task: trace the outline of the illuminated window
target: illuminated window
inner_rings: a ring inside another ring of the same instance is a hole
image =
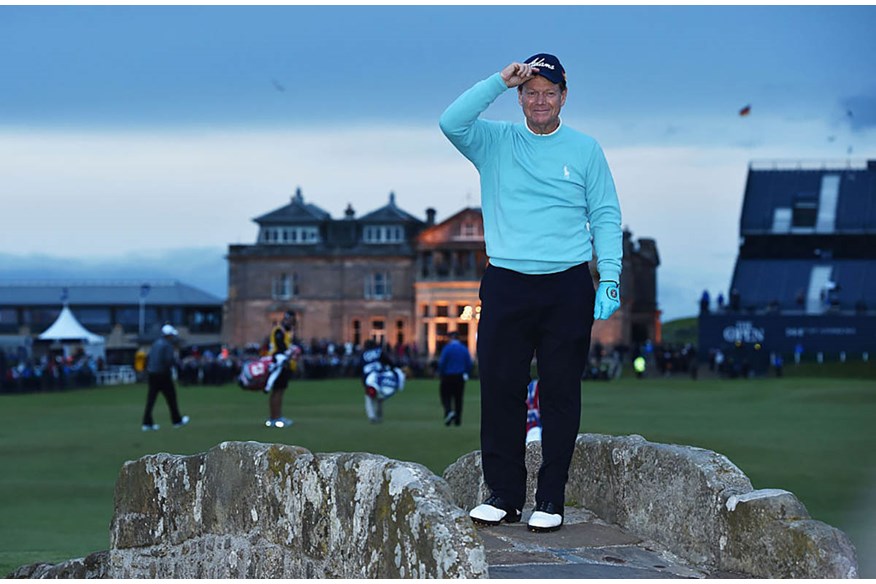
[[[385,320],[372,320],[371,325],[371,331],[370,338],[376,342],[381,345],[386,342]]]

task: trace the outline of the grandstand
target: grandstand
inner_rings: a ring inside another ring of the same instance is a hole
[[[862,162],[754,162],[750,163],[740,222],[740,247],[729,290],[729,303],[722,309],[701,313],[699,323],[701,348],[708,351],[749,345],[771,353],[788,356],[801,352],[826,358],[868,358],[876,349],[876,159]]]

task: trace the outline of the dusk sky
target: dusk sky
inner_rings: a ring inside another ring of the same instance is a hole
[[[252,219],[286,204],[298,186],[307,200],[340,218],[349,202],[360,216],[385,204],[392,190],[400,207],[424,220],[426,207],[436,208],[439,222],[464,207],[480,205],[477,171],[443,137],[437,123],[442,110],[466,88],[513,62],[542,51],[558,55],[568,72],[569,92],[562,121],[594,137],[603,145],[617,185],[625,224],[636,237],[655,238],[661,258],[658,301],[666,319],[695,314],[700,291],[727,292],[738,248],[738,225],[748,164],[760,160],[857,161],[876,158],[876,6],[755,6],[720,7],[455,6],[83,7],[1,6],[0,17],[0,280],[6,266],[50,255],[90,269],[82,277],[99,277],[101,264],[119,265],[133,258],[159,258],[172,274],[174,258],[199,250],[220,260],[229,243],[254,243],[257,229]],[[484,114],[491,119],[523,120],[514,92],[506,93]],[[191,283],[182,264],[176,278]]]

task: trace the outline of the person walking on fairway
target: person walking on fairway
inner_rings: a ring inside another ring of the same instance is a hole
[[[463,396],[465,384],[472,367],[471,355],[465,345],[460,342],[458,333],[455,331],[450,334],[450,342],[442,349],[438,363],[438,372],[440,380],[439,392],[442,405],[444,409],[444,422],[447,427],[453,424],[461,426],[463,403]]]
[[[173,378],[173,372],[176,362],[172,341],[177,337],[178,332],[171,324],[165,324],[161,330],[162,336],[154,342],[148,353],[146,367],[148,386],[147,400],[142,423],[142,431],[153,431],[159,429],[159,425],[154,423],[153,410],[159,392],[164,396],[170,411],[173,427],[182,427],[189,423],[190,417],[181,415],[178,406],[176,390]]]
[[[486,249],[490,261],[479,286],[482,305],[477,347],[481,385],[481,445],[484,479],[492,494],[469,513],[474,522],[487,525],[519,521],[526,496],[525,440],[527,417],[526,401],[532,356],[537,356],[543,461],[538,474],[535,508],[528,521],[529,530],[554,531],[563,525],[566,480],[580,422],[581,380],[589,352],[591,329],[594,319],[608,319],[620,306],[619,285],[622,257],[621,212],[612,176],[600,145],[594,139],[563,124],[559,115],[568,95],[565,70],[556,56],[540,52],[523,62],[514,62],[468,89],[447,108],[440,118],[440,127],[448,139],[479,170]],[[515,88],[525,121],[518,123],[480,119],[490,104],[510,88]],[[595,252],[597,258],[598,290],[594,285],[588,264]]]
[[[365,394],[365,410],[370,422],[376,424],[383,422],[383,406],[384,398],[378,391],[379,374],[384,371],[393,369],[394,365],[388,351],[384,350],[384,345],[373,339],[368,339],[365,344],[360,360],[361,378]],[[369,385],[369,380],[373,381],[375,385]]]

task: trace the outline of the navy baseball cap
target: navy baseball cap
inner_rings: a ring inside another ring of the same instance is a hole
[[[553,83],[559,84],[566,81],[566,76],[565,71],[558,58],[553,55],[545,53],[539,53],[528,58],[524,64],[529,64],[539,69],[537,74],[544,77]]]

